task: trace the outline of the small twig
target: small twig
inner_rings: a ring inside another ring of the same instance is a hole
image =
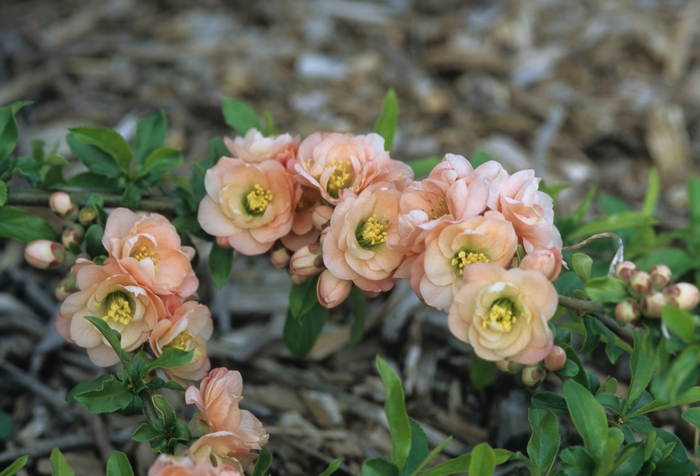
[[[50,454],[54,447],[64,451],[76,448],[92,446],[94,443],[94,436],[88,432],[82,432],[74,434],[65,434],[53,438],[40,441],[30,446],[22,447],[6,451],[0,454],[0,463],[14,460],[21,456],[26,455],[32,458],[44,456]],[[124,435],[112,433],[108,433],[112,441],[117,444],[122,444],[130,439],[130,435]]]
[[[610,264],[608,274],[610,276],[614,276],[616,265],[624,260],[624,246],[621,238],[613,233],[608,232],[596,234],[577,244],[562,248],[562,251],[566,251],[578,249],[591,242],[597,239],[604,238],[611,238],[615,239],[618,245],[617,251]]]
[[[105,427],[100,415],[92,414],[85,406],[80,406],[84,416],[89,423],[91,432],[94,438],[94,442],[103,463],[106,465],[114,449],[108,437],[109,432]]]
[[[27,374],[9,362],[1,362],[0,367],[11,376],[12,380],[33,392],[60,412],[64,411],[68,404],[64,399],[64,395],[61,392],[47,386],[32,376]]]
[[[567,308],[573,311],[579,311],[587,313],[603,313],[605,312],[604,308],[602,304],[595,301],[590,301],[567,297],[561,295],[558,297],[559,301],[559,305]]]

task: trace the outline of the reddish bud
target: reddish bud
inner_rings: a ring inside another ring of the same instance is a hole
[[[524,257],[519,266],[522,269],[534,269],[540,271],[546,276],[548,280],[553,281],[558,277],[562,267],[562,258],[561,251],[557,248],[554,247],[549,249],[542,248],[533,250],[533,251]]]
[[[694,309],[700,301],[700,293],[697,287],[692,284],[683,282],[667,287],[663,292],[663,293],[667,300],[668,304],[679,309],[688,310]]]
[[[91,207],[81,208],[78,217],[78,222],[84,226],[88,226],[96,222],[97,218],[97,211]]]
[[[56,242],[48,240],[37,240],[27,244],[24,251],[25,258],[30,265],[40,269],[45,269],[60,266],[66,258],[67,252],[66,248]]]
[[[616,306],[615,311],[615,318],[619,321],[628,324],[633,322],[638,319],[640,315],[640,311],[638,303],[633,300],[630,299],[619,302]]]
[[[322,272],[325,268],[323,261],[322,250],[321,245],[317,242],[301,248],[293,253],[289,262],[290,268],[295,274],[307,277],[316,275]]]
[[[533,366],[526,366],[522,371],[521,375],[522,381],[525,385],[533,387],[538,385],[543,382],[546,376],[546,372],[542,366],[538,364]]]
[[[327,308],[334,308],[343,302],[350,294],[352,287],[352,281],[340,279],[331,274],[330,270],[324,270],[320,275],[317,284],[317,296],[320,303]]]
[[[219,247],[227,249],[228,248],[232,248],[231,244],[229,242],[227,237],[223,237],[217,236],[216,238],[216,242]]]
[[[70,249],[73,244],[79,245],[82,241],[85,235],[85,231],[83,227],[79,224],[73,223],[64,229],[61,238],[62,243],[66,248]]]
[[[59,217],[71,221],[75,220],[78,216],[79,208],[74,199],[66,192],[54,192],[49,199],[49,208]]]
[[[627,282],[629,280],[629,276],[631,271],[636,269],[636,265],[630,261],[623,261],[618,263],[615,269],[615,276]]]
[[[554,346],[548,355],[544,358],[544,365],[547,370],[552,371],[556,371],[561,369],[565,366],[567,358],[565,350],[558,346]]]
[[[518,363],[512,361],[508,359],[504,359],[495,362],[498,369],[502,371],[507,373],[514,374],[521,372],[526,365]]]
[[[317,230],[321,231],[327,226],[330,221],[334,208],[330,206],[326,205],[318,205],[314,210],[312,214],[312,219],[313,225]]]
[[[651,289],[652,283],[651,276],[647,272],[636,269],[629,272],[628,288],[632,294],[638,296],[642,296],[648,293]]]
[[[75,277],[71,274],[69,274],[61,280],[58,284],[55,289],[55,295],[58,301],[64,301],[68,296],[77,291],[78,291]]]
[[[653,292],[641,298],[640,305],[641,311],[645,316],[650,317],[657,318],[661,317],[661,310],[663,306],[667,304],[667,299],[662,292]]]
[[[270,255],[270,259],[271,263],[275,268],[280,269],[286,269],[289,264],[291,255],[292,252],[284,246],[277,242],[273,247]]]
[[[652,285],[653,289],[657,291],[661,291],[671,283],[672,279],[672,272],[670,268],[666,265],[662,264],[658,264],[651,269],[649,273],[651,277],[652,281]]]

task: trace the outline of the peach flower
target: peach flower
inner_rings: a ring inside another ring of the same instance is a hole
[[[489,192],[489,197],[487,201],[487,208],[500,211],[500,191],[503,184],[510,176],[506,170],[496,161],[491,160],[484,163],[474,170],[474,174],[477,175],[483,179],[487,185]]]
[[[323,201],[319,191],[314,188],[303,186],[300,199],[296,202],[294,218],[290,232],[282,237],[280,241],[288,250],[295,251],[315,242],[319,239],[320,231],[314,226],[313,217],[314,211],[321,205]]]
[[[560,249],[555,247],[547,249],[543,248],[536,248],[525,256],[518,266],[522,269],[534,269],[543,273],[550,281],[554,281],[560,274],[562,266],[562,255]]]
[[[246,445],[239,435],[233,432],[227,431],[217,431],[219,432],[208,433],[196,440],[190,447],[190,454],[195,462],[209,462],[216,467],[224,467],[229,466],[235,468],[242,473],[254,460],[258,455],[252,452],[250,447]]]
[[[343,302],[349,295],[352,289],[352,281],[340,279],[334,276],[331,272],[326,269],[321,273],[317,282],[317,297],[322,306],[328,308],[332,308],[337,306]]]
[[[196,462],[190,457],[167,455],[163,454],[156,459],[149,469],[148,476],[244,476],[239,470],[230,465],[226,465],[214,467],[210,461],[204,460]]]
[[[472,345],[476,354],[483,359],[493,361],[508,359],[517,363],[529,365],[541,362],[549,353],[553,345],[553,334],[547,323],[553,317],[558,305],[557,291],[551,283],[540,271],[515,268],[508,270],[491,263],[476,263],[464,268],[463,272],[466,282],[455,295],[448,317],[448,324],[451,331],[457,338]]]
[[[242,398],[242,379],[240,373],[223,368],[216,368],[210,372],[208,376],[201,381],[199,390],[193,386],[189,387],[186,392],[186,402],[197,406],[199,413],[196,418],[209,427],[211,432],[226,431],[238,435],[247,449],[260,449],[267,441],[269,436],[258,419],[248,411],[240,409],[238,403]]]
[[[459,223],[451,224],[436,230],[429,235],[425,253],[413,265],[411,271],[411,283],[416,293],[432,306],[446,311],[450,308],[454,295],[465,282],[461,272],[472,263],[492,263],[502,267],[508,266],[515,254],[517,247],[517,237],[512,225],[498,212],[489,211],[483,216],[473,217]]]
[[[191,247],[181,245],[181,240],[175,228],[170,221],[161,215],[153,213],[140,216],[126,208],[117,208],[110,214],[106,224],[102,242],[109,255],[117,260],[118,265],[139,283],[159,295],[176,294],[182,297],[186,297],[196,292],[199,283],[190,263],[196,251]]]
[[[276,240],[287,234],[292,226],[298,190],[291,177],[280,163],[275,161],[265,161],[258,164],[246,164],[242,159],[221,158],[214,167],[207,171],[205,178],[205,185],[208,195],[204,197],[199,206],[198,219],[204,231],[217,237],[226,237],[233,248],[246,255],[261,254],[269,250]]]
[[[231,153],[233,157],[241,159],[247,163],[255,164],[268,160],[274,160],[286,166],[287,162],[296,156],[296,153],[299,146],[299,137],[293,137],[289,134],[265,137],[261,132],[256,129],[250,129],[245,135],[245,137],[237,137],[233,140],[228,137],[224,137],[224,143]]]
[[[213,324],[210,311],[207,307],[194,301],[188,301],[177,307],[169,318],[160,320],[155,326],[149,338],[149,343],[156,357],[160,356],[165,349],[172,347],[187,351],[194,349],[192,360],[186,365],[169,369],[164,369],[164,373],[170,378],[185,383],[183,379],[192,380],[200,380],[205,377],[210,367],[207,351],[206,341],[210,338],[213,330]]]
[[[403,260],[404,254],[387,246],[387,237],[396,231],[400,192],[383,188],[376,191],[368,189],[356,197],[350,190],[340,194],[342,199],[335,209],[330,222],[330,226],[322,232],[323,261],[328,270],[335,276],[340,279],[353,281],[360,289],[367,291],[386,291],[393,287],[394,281],[393,274]]]
[[[56,322],[57,332],[68,341],[86,349],[90,358],[96,365],[106,367],[119,362],[117,354],[94,326],[83,316],[96,316],[104,319],[107,324],[121,334],[121,347],[127,351],[133,351],[145,342],[158,321],[166,315],[166,310],[161,300],[146,287],[139,285],[130,274],[125,274],[114,258],[108,258],[101,267],[85,261],[77,266],[76,284],[79,291],[67,297],[61,306]]]
[[[340,201],[339,195],[341,190],[348,189],[358,194],[373,183],[382,182],[391,182],[401,191],[410,184],[413,178],[413,172],[405,163],[392,160],[384,149],[384,139],[377,134],[358,135],[322,132],[318,132],[306,138],[300,145],[296,162],[289,162],[291,167],[312,186],[318,189],[325,200],[335,205]]]

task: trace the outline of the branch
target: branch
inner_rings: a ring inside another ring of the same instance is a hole
[[[605,313],[603,305],[597,302],[566,297],[561,295],[558,297],[559,301],[559,305],[567,308],[573,311],[580,311],[588,313]]]
[[[48,207],[49,198],[53,192],[31,188],[23,189],[10,189],[6,203],[6,205],[23,206],[37,206]],[[139,210],[150,211],[172,216],[175,216],[175,198],[161,197],[141,200]],[[100,195],[104,200],[104,206],[107,208],[114,208],[122,206],[123,199],[121,195],[111,194],[105,194],[90,191],[82,192],[69,191],[70,195],[73,197],[80,207],[84,206],[89,195],[96,193]]]

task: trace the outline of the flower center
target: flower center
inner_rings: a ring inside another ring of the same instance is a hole
[[[490,327],[495,330],[501,330],[508,333],[517,320],[514,303],[509,299],[504,298],[494,301],[488,314],[488,318],[483,320],[482,325],[485,328]]]
[[[180,333],[169,343],[164,347],[168,348],[173,347],[182,350],[187,350],[191,340],[192,336],[188,330],[184,330],[184,331]]]
[[[105,321],[109,319],[124,325],[128,325],[132,318],[132,311],[129,299],[125,293],[117,291],[107,296],[107,302],[105,308],[106,312],[104,316],[102,317]]]
[[[336,167],[334,171],[329,178],[327,188],[328,193],[334,198],[338,198],[339,190],[347,188],[350,183],[350,173],[349,169],[351,166],[351,161],[346,161],[344,165],[341,161],[332,160],[330,164],[325,168]]]
[[[447,205],[445,199],[439,196],[437,203],[436,208],[431,208],[430,211],[433,219],[436,219],[447,214],[448,210],[447,209]]]
[[[378,244],[384,243],[388,234],[385,230],[389,224],[385,214],[380,221],[374,213],[366,222],[360,224],[357,229],[356,236],[358,242],[364,249]]]
[[[252,214],[260,214],[266,211],[269,204],[272,200],[273,196],[270,190],[264,190],[259,184],[255,184],[252,191],[247,194],[245,201],[245,205],[248,212]]]
[[[477,253],[469,251],[463,250],[459,250],[454,256],[451,261],[451,266],[454,267],[458,275],[462,277],[462,271],[464,267],[470,264],[480,262],[487,263],[491,260],[483,253]]]
[[[150,258],[154,265],[155,270],[157,273],[157,266],[155,266],[160,260],[158,254],[149,246],[142,246],[135,252],[131,256],[139,261],[141,261],[147,258]]]

